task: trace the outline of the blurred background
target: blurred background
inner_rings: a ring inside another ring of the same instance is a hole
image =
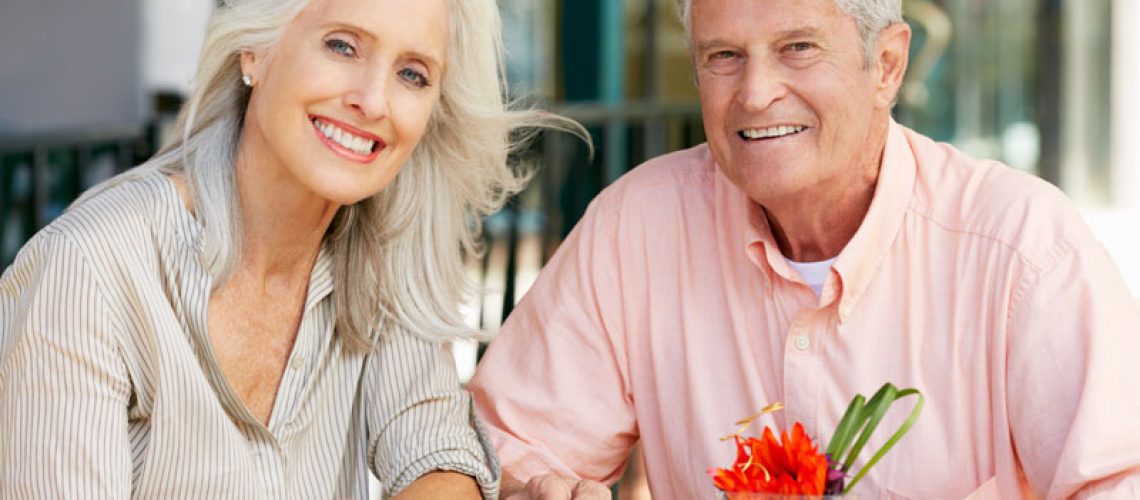
[[[910,69],[895,115],[900,122],[979,157],[994,158],[1039,176],[1063,189],[1080,207],[1091,227],[1114,257],[1135,296],[1140,292],[1140,77],[1140,0],[904,0],[904,11],[915,32]],[[597,191],[649,157],[702,142],[704,137],[683,34],[672,0],[501,0],[512,95],[525,102],[564,113],[588,126],[598,150],[591,158],[580,140],[557,133],[543,134],[518,160],[536,166],[536,180],[509,207],[487,219],[486,255],[471,259],[471,275],[482,282],[487,292],[466,306],[471,324],[493,333]],[[0,268],[6,268],[24,241],[64,210],[80,191],[149,157],[168,134],[183,98],[188,92],[205,24],[217,0],[3,0],[0,4]],[[616,496],[645,499],[636,458]],[[462,376],[472,373],[480,347],[472,343],[456,350]]]

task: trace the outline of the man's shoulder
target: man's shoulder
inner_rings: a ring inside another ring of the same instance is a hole
[[[1013,249],[1029,260],[1041,265],[1056,257],[1058,251],[1088,240],[1090,234],[1079,212],[1070,200],[1055,186],[1032,174],[1012,168],[998,161],[977,159],[950,145],[936,142],[912,131],[908,136],[916,157],[917,169],[914,199],[910,210],[947,230],[978,236]]]
[[[690,148],[669,153],[650,159],[634,168],[601,192],[595,201],[602,209],[614,209],[632,204],[640,206],[659,206],[693,201],[697,198],[711,198],[716,175],[716,167],[706,144],[701,144]]]

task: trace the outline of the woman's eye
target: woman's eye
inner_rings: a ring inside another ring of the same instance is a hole
[[[334,38],[326,41],[325,44],[327,48],[336,53],[347,56],[351,56],[355,55],[355,48],[349,42],[339,39]]]
[[[430,82],[424,74],[411,68],[406,68],[399,71],[398,74],[402,79],[411,83],[417,87],[422,88],[429,86]]]

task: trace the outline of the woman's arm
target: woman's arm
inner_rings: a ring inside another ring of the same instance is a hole
[[[376,350],[366,362],[364,388],[371,468],[383,485],[385,497],[406,491],[407,495],[417,495],[436,487],[459,488],[461,483],[469,486],[477,482],[479,488],[470,490],[471,498],[478,498],[480,491],[485,498],[498,497],[499,466],[490,443],[475,419],[471,396],[460,387],[450,345],[428,341],[398,329],[385,335],[378,342]],[[464,483],[455,476],[465,478],[471,483]],[[453,498],[465,498],[461,493]]]
[[[100,288],[81,251],[63,235],[40,235],[25,248],[0,282],[0,498],[129,498],[131,490],[131,457],[126,426],[130,386]]]
[[[443,498],[453,499],[466,498],[480,498],[479,486],[472,477],[462,474],[451,472],[436,472],[427,473],[415,481],[393,498],[397,500],[411,500],[422,499],[427,500]]]

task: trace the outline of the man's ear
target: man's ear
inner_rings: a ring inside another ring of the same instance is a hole
[[[905,74],[908,65],[910,41],[912,33],[908,23],[900,22],[889,26],[881,31],[879,39],[876,45],[872,65],[878,76],[878,80],[876,88],[876,106],[888,110],[894,103]]]

